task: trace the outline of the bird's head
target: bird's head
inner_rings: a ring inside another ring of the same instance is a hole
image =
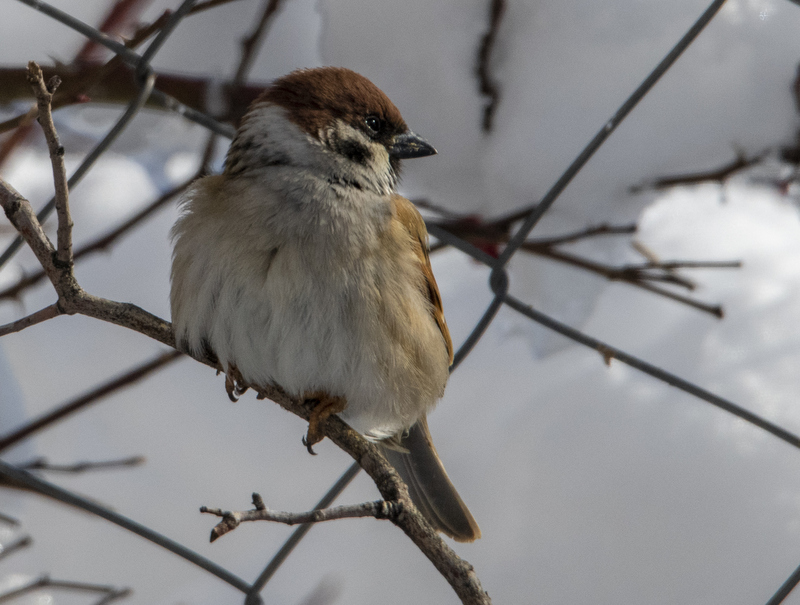
[[[365,77],[345,68],[324,67],[295,71],[275,81],[249,109],[231,146],[226,164],[226,173],[235,174],[262,166],[294,165],[299,168],[329,170],[346,185],[374,189],[382,193],[392,191],[396,185],[400,160],[433,155],[437,150],[409,129],[399,111],[384,93]]]

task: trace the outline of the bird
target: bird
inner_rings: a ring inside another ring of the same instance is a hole
[[[432,527],[457,541],[470,542],[480,538],[480,528],[448,476],[431,439],[426,417],[443,395],[453,357],[453,347],[430,262],[425,222],[412,202],[397,193],[401,160],[436,155],[436,149],[408,127],[394,103],[366,77],[340,66],[296,70],[272,82],[245,112],[227,153],[223,173],[197,179],[182,198],[180,215],[172,230],[173,250],[170,303],[177,348],[193,356],[211,360],[224,372],[227,394],[234,400],[250,385],[274,385],[313,405],[304,442],[309,449],[325,437],[319,426],[334,413],[367,439],[377,443],[409,488],[411,499]]]

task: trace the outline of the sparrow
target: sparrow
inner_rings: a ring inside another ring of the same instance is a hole
[[[448,477],[431,439],[426,417],[443,394],[453,359],[453,348],[428,253],[427,231],[422,217],[411,202],[396,193],[401,160],[434,155],[437,150],[409,129],[396,106],[370,80],[346,68],[325,67],[295,71],[273,82],[248,109],[229,148],[222,174],[203,177],[193,184],[182,201],[182,212],[172,231],[171,311],[177,347],[192,356],[214,360],[226,375],[226,389],[233,400],[249,385],[279,385],[286,393],[314,404],[305,443],[309,449],[324,437],[319,426],[334,413],[368,439],[377,442],[408,487],[413,502],[435,529],[461,542],[480,538],[480,529]]]

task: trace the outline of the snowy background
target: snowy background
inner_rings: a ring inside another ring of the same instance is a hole
[[[451,477],[481,525],[483,539],[454,548],[472,564],[495,603],[764,604],[800,563],[800,452],[764,432],[634,370],[538,329],[506,308],[452,379],[430,423],[437,446]],[[800,122],[790,91],[800,53],[800,6],[784,0],[731,0],[568,188],[533,235],[556,234],[606,222],[639,221],[637,239],[663,259],[743,260],[741,270],[692,270],[699,300],[724,304],[726,318],[721,321],[685,306],[560,265],[526,257],[512,262],[512,291],[541,310],[702,386],[798,434],[800,421],[800,222],[795,189],[781,194],[742,175],[728,182],[632,196],[627,188],[657,175],[712,169],[733,159],[736,148],[750,152],[792,141]],[[387,92],[413,129],[436,145],[439,156],[407,163],[402,191],[462,212],[496,215],[534,203],[706,7],[704,1],[509,0],[492,67],[503,93],[491,135],[480,132],[482,100],[472,72],[476,47],[486,25],[486,1],[292,0],[278,17],[250,76],[263,83],[298,67],[339,64],[359,71]],[[311,507],[351,462],[327,441],[310,457],[300,443],[306,425],[273,404],[246,395],[233,408],[214,372],[188,359],[38,435],[5,458],[16,462],[44,455],[54,464],[145,455],[148,463],[134,469],[47,478],[112,507],[205,555],[249,581],[257,575],[292,529],[266,523],[246,525],[212,545],[206,541],[214,520],[197,512],[200,505],[247,509],[251,491],[261,492],[270,508],[300,511]],[[0,591],[46,571],[54,577],[134,588],[129,604],[241,603],[241,594],[193,565],[113,525],[36,496],[2,490],[0,511],[20,518],[36,544],[0,562]],[[296,604],[316,593],[326,603],[457,603],[449,586],[401,532],[386,522],[355,520],[325,524],[314,528],[263,592],[265,603]],[[160,345],[134,333],[84,317],[63,317],[0,340],[0,434],[159,352]],[[173,116],[144,111],[71,196],[77,244],[107,229],[195,170],[205,131]],[[133,303],[168,319],[169,228],[177,217],[174,204],[104,254],[77,264],[78,281],[90,293]],[[228,77],[238,58],[238,39],[250,30],[262,3],[244,0],[186,19],[154,60],[158,70]],[[83,42],[80,35],[12,0],[1,0],[0,60],[8,66],[70,58]],[[490,300],[487,270],[452,250],[435,254],[432,261],[455,344],[462,342]],[[57,113],[70,169],[113,121],[120,109],[86,106]],[[42,143],[14,155],[2,176],[38,206],[52,194],[49,163]],[[52,288],[43,283],[17,303],[0,303],[0,324],[54,302]],[[579,248],[595,258],[615,263],[638,260],[625,238],[605,238]],[[107,0],[53,3],[95,25]],[[360,474],[339,501],[353,503],[378,497],[372,482]],[[0,287],[36,263],[25,251],[0,273]],[[55,593],[28,598],[31,603],[90,602]],[[178,4],[157,0],[145,14],[146,21]],[[761,170],[774,177],[783,169],[774,162]],[[784,601],[800,604],[800,592]]]

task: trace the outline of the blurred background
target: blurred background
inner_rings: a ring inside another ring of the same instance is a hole
[[[495,603],[765,604],[800,563],[800,451],[738,418],[543,328],[505,307],[457,371],[430,422],[440,456],[483,530],[481,541],[452,546],[470,562]],[[728,0],[710,24],[583,169],[531,234],[533,244],[510,262],[511,292],[538,310],[724,397],[796,434],[800,431],[800,253],[797,66],[800,61],[800,5],[790,0]],[[412,128],[438,148],[439,156],[405,163],[401,193],[419,201],[426,218],[496,255],[522,211],[537,203],[580,151],[708,6],[702,1],[474,0],[379,2],[364,0],[282,0],[243,80],[231,86],[242,59],[242,40],[258,26],[267,4],[254,0],[233,0],[186,17],[152,60],[160,86],[200,110],[232,123],[250,98],[272,79],[297,68],[336,64],[361,72],[389,95]],[[293,528],[252,523],[209,545],[214,518],[197,513],[199,505],[245,510],[257,490],[271,509],[310,510],[352,461],[326,440],[311,458],[300,442],[305,423],[249,393],[233,405],[212,369],[182,358],[1,452],[5,462],[54,467],[40,475],[168,536],[252,582]],[[124,604],[242,603],[242,593],[165,550],[96,517],[28,492],[0,487],[0,512],[20,523],[0,522],[0,545],[31,535],[33,543],[0,558],[0,596],[40,577],[132,589]],[[361,518],[315,526],[261,593],[265,603],[457,603],[448,584],[399,529],[385,522]],[[87,318],[61,317],[0,339],[0,437],[166,351],[140,334]],[[146,106],[70,194],[76,250],[111,231],[207,167],[220,171],[228,141],[208,147],[209,131],[172,113]],[[23,76],[29,59],[59,72],[67,87],[112,57],[71,29],[15,0],[0,0],[0,122],[26,113],[34,102]],[[133,303],[169,320],[170,228],[179,213],[172,198],[154,208],[140,223],[76,264],[77,280],[91,294]],[[129,77],[74,95],[54,116],[72,171],[119,117],[131,95]],[[468,336],[492,298],[488,269],[453,248],[441,247],[431,257],[456,347]],[[39,208],[53,195],[52,173],[39,126],[20,136],[11,128],[0,135],[0,175]],[[24,247],[0,271],[0,325],[55,302],[48,282],[19,286],[38,266]],[[117,4],[129,9],[106,29],[117,40],[179,5],[174,1],[54,0],[53,5],[98,28]],[[48,587],[16,597],[15,603],[95,603],[103,595]],[[379,497],[374,485],[362,473],[336,502],[355,503]],[[58,467],[85,462],[128,461],[115,466],[68,473]],[[13,228],[1,220],[0,251],[13,241]],[[800,592],[783,601],[800,604]]]

